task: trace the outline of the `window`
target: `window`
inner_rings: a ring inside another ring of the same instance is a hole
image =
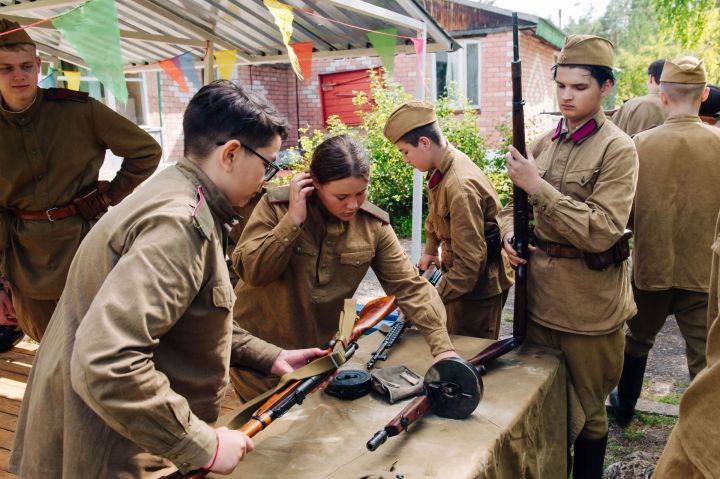
[[[480,108],[481,99],[480,89],[481,73],[481,50],[479,41],[460,41],[462,48],[457,51],[449,53],[445,52],[439,52],[435,54],[433,82],[432,92],[435,100],[444,95],[448,88],[456,93],[455,97],[466,97],[472,107]]]

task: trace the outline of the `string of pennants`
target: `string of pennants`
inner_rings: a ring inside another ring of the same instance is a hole
[[[75,49],[95,75],[113,94],[121,103],[126,103],[128,98],[121,55],[119,28],[114,0],[90,0],[58,15],[21,27],[26,30],[50,21]],[[312,72],[313,42],[290,43],[294,19],[293,8],[276,0],[263,0],[282,36],[292,68],[300,80],[310,81]],[[422,58],[426,45],[426,39],[398,35],[396,28],[371,30],[322,16],[306,8],[303,13],[351,28],[365,31],[370,42],[378,54],[388,75],[393,76],[397,37],[413,41],[417,57],[418,74],[423,78]],[[195,68],[193,55],[188,51],[180,55],[156,63],[176,82],[181,91],[188,92],[190,83],[197,90],[203,85]],[[236,64],[237,50],[218,50],[213,53],[220,78],[230,79]],[[79,90],[82,72],[63,71],[68,89]],[[55,71],[51,66],[47,75],[41,82],[43,86],[53,80]],[[0,33],[4,36],[16,30]]]

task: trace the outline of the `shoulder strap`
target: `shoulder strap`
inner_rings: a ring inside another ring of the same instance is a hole
[[[382,209],[375,205],[367,201],[366,200],[360,208],[360,210],[377,219],[384,224],[390,224],[390,219],[389,214]]]
[[[286,203],[290,202],[289,201],[290,188],[289,184],[284,186],[268,189],[266,195],[267,193],[268,200],[271,204]]]
[[[77,91],[61,88],[49,88],[44,96],[49,100],[68,101],[74,101],[78,102],[85,103],[89,101],[89,94],[86,92]]]

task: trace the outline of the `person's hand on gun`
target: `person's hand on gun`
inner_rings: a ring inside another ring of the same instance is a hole
[[[239,431],[229,429],[225,427],[215,429],[217,437],[217,446],[216,453],[204,468],[205,470],[222,475],[228,475],[234,471],[240,461],[244,459],[245,455],[254,449],[254,444],[251,438]]]

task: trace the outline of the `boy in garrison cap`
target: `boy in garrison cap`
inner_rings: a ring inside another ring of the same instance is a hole
[[[621,106],[612,118],[612,121],[621,129],[631,136],[655,126],[661,125],[667,116],[665,109],[659,98],[659,83],[665,61],[664,59],[658,59],[650,64],[647,71],[647,84],[648,94],[643,96],[630,99]]]
[[[716,215],[720,204],[720,131],[702,123],[698,115],[700,104],[709,94],[703,60],[685,56],[667,62],[661,78],[660,97],[669,114],[665,124],[634,136],[640,167],[632,222],[635,238],[633,254],[633,289],[638,312],[628,323],[623,371],[618,388],[610,397],[618,424],[625,426],[631,421],[635,404],[641,392],[647,356],[668,315],[674,315],[686,343],[687,362],[691,380],[706,366],[707,313],[709,284],[708,276]]]
[[[527,342],[561,350],[564,354],[568,374],[569,444],[574,444],[573,478],[601,478],[608,431],[605,399],[620,377],[623,355],[623,323],[635,313],[627,261],[629,245],[624,231],[630,215],[637,176],[637,156],[631,139],[603,115],[601,103],[613,88],[613,45],[603,38],[587,35],[574,35],[567,38],[557,64],[553,69],[558,103],[563,116],[556,128],[543,135],[530,147],[526,159],[514,147],[506,157],[510,180],[528,193],[535,221],[536,247],[531,248],[528,270],[528,311]],[[499,214],[504,247],[514,265],[524,262],[512,247],[513,233],[512,202]]]
[[[16,332],[16,317],[22,330],[35,340],[41,339],[63,290],[70,264],[81,241],[100,214],[110,205],[116,205],[155,170],[161,158],[161,148],[152,137],[132,122],[82,92],[53,88],[46,90],[37,86],[41,62],[32,39],[18,24],[0,18],[0,32],[11,32],[0,37],[0,285],[0,324],[9,325],[0,327],[0,351],[10,348],[23,332]],[[124,159],[120,170],[111,182],[98,182],[98,174],[108,149]]]
[[[720,396],[718,392],[720,385],[720,274],[720,215],[716,223],[711,253],[712,257],[708,314],[707,319],[709,326],[707,348],[707,368],[700,372],[683,395],[680,405],[679,419],[657,464],[653,478],[658,479],[698,479],[716,477],[720,468],[720,457],[717,446],[720,442]]]
[[[439,127],[433,105],[420,101],[411,101],[400,106],[389,117],[384,128],[384,134],[400,151],[405,162],[422,172],[427,172],[429,210],[425,225],[427,236],[424,252],[417,265],[423,271],[433,262],[442,268],[444,275],[437,286],[447,312],[447,329],[452,334],[494,339],[498,338],[502,311],[512,280],[512,272],[506,255],[501,251],[496,216],[502,207],[496,190],[479,167],[447,141]],[[438,256],[438,248],[442,244],[442,261]]]

